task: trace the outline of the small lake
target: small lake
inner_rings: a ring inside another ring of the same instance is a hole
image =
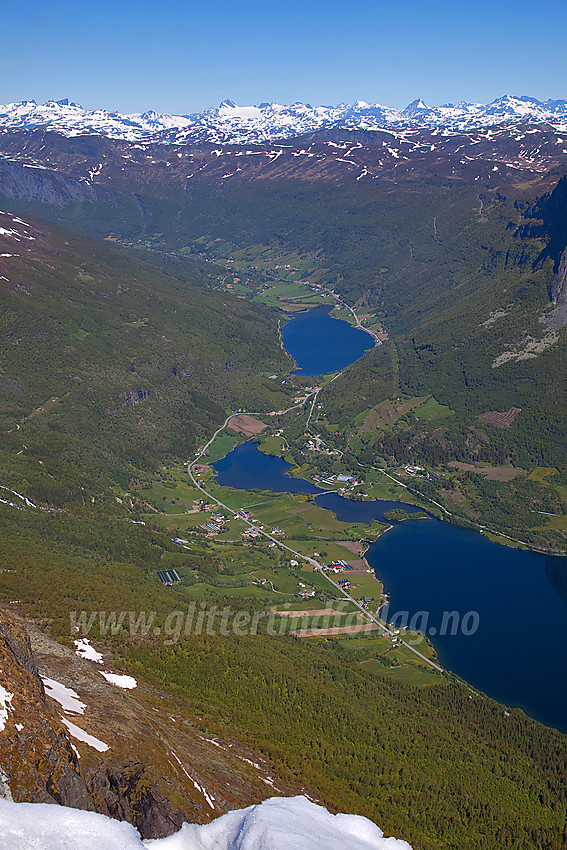
[[[341,370],[361,357],[366,350],[374,347],[375,341],[371,335],[354,327],[346,321],[337,319],[329,315],[331,307],[323,306],[305,312],[294,314],[282,329],[282,339],[285,348],[298,364],[295,374],[313,377]]]
[[[504,704],[519,706],[541,721],[567,731],[567,642],[564,635],[567,622],[567,558],[551,557],[501,546],[474,532],[463,530],[434,519],[398,524],[370,547],[366,557],[390,595],[389,610],[382,613],[390,619],[405,615],[407,622],[428,633],[443,665]],[[322,494],[314,483],[285,475],[290,465],[280,458],[263,454],[254,443],[244,443],[214,465],[219,483],[239,489],[262,489],[277,492],[302,492],[314,495],[317,504],[334,512],[338,519],[350,522],[368,522],[373,518],[380,519],[386,510],[401,506],[410,511],[418,510],[413,506],[379,500],[363,502],[346,499],[335,493]],[[446,619],[443,629],[444,612],[456,612],[456,616]]]

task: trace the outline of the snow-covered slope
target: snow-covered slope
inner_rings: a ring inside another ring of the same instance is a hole
[[[280,798],[274,797],[254,806],[230,812],[206,825],[184,824],[179,832],[167,838],[142,841],[133,826],[95,813],[46,804],[13,803],[0,799],[0,846],[6,850],[29,850],[33,847],[45,850],[124,850],[257,850],[411,850],[410,844],[395,838],[384,838],[381,830],[367,818],[342,814],[332,815],[325,809],[310,802],[304,797]]]
[[[541,102],[532,98],[505,95],[489,104],[463,103],[429,107],[419,98],[402,110],[357,101],[353,104],[314,107],[301,103],[285,106],[273,103],[241,107],[228,100],[213,108],[191,115],[173,116],[152,111],[126,115],[101,109],[89,111],[68,100],[52,101],[39,105],[32,101],[0,105],[0,129],[31,129],[44,128],[66,135],[96,134],[136,142],[185,143],[199,141],[228,144],[256,143],[278,138],[288,138],[326,128],[339,126],[369,129],[392,128],[420,129],[449,134],[508,123],[547,122],[567,131],[567,100],[549,100]]]
[[[66,99],[59,101],[49,101],[41,106],[34,101],[26,101],[0,106],[0,127],[14,129],[29,129],[44,128],[67,135],[99,134],[131,141],[153,138],[172,128],[178,131],[191,125],[191,120],[178,116],[159,115],[151,111],[135,115],[124,115],[102,109],[90,111]]]

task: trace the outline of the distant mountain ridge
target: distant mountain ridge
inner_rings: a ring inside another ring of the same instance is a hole
[[[358,100],[354,103],[315,107],[302,103],[287,105],[263,102],[258,106],[239,106],[230,100],[224,100],[219,106],[189,115],[171,115],[150,110],[142,113],[123,114],[102,109],[88,110],[67,99],[47,101],[43,106],[32,100],[0,105],[0,129],[44,129],[70,136],[95,134],[133,142],[180,144],[204,141],[222,144],[262,143],[277,138],[288,138],[332,127],[371,130],[388,129],[400,131],[425,130],[446,135],[505,124],[547,123],[567,133],[567,100],[547,100],[543,102],[531,97],[505,95],[488,104],[462,102],[431,107],[418,98],[401,110]]]

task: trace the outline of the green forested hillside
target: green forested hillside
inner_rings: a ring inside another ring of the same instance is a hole
[[[530,848],[560,850],[565,844],[567,746],[565,736],[524,716],[520,711],[507,709],[456,681],[416,688],[359,668],[357,653],[331,641],[312,644],[289,637],[228,635],[184,635],[173,645],[152,633],[128,637],[127,629],[101,638],[95,627],[89,635],[124,670],[183,701],[192,723],[203,736],[217,735],[223,742],[245,743],[272,765],[272,776],[299,790],[305,788],[329,807],[363,814],[377,821],[387,834],[402,835],[416,850]],[[156,612],[155,622],[161,626],[172,611],[183,611],[188,600],[182,589],[157,587],[154,576],[165,550],[174,547],[158,527],[131,527],[102,505],[93,515],[19,513],[0,505],[0,531],[4,562],[11,568],[0,574],[0,592],[5,600],[20,599],[18,611],[38,618],[63,640],[69,640],[69,612]],[[224,596],[234,610],[246,611],[250,601]],[[190,555],[192,567],[211,558],[205,553]]]
[[[238,407],[263,410],[277,409],[287,397],[281,386],[265,376],[286,369],[289,361],[279,347],[275,317],[261,307],[252,307],[228,295],[221,300],[208,294],[196,274],[192,282],[180,280],[127,256],[122,249],[36,224],[27,254],[0,258],[2,278],[0,423],[5,439],[1,483],[17,488],[29,485],[29,496],[52,503],[78,498],[85,481],[100,490],[99,480],[111,474],[123,480],[130,466],[148,468],[173,457],[182,458],[223,421],[227,411]]]
[[[447,478],[447,493],[434,486],[435,497],[470,520],[483,522],[489,515],[494,496],[474,473],[448,470],[446,463],[510,464],[526,473],[525,488],[502,482],[497,499],[507,506],[504,527],[526,542],[560,552],[566,548],[563,478],[566,458],[565,329],[551,331],[540,321],[549,309],[552,280],[564,242],[564,180],[554,191],[555,179],[549,174],[536,186],[506,183],[503,187],[415,175],[411,181],[374,180],[341,186],[322,180],[301,180],[299,171],[288,180],[188,183],[183,190],[176,184],[110,174],[95,200],[55,205],[19,200],[18,209],[41,209],[51,217],[99,235],[111,235],[161,269],[199,282],[225,297],[229,281],[243,301],[256,299],[261,287],[281,276],[282,263],[298,266],[294,276],[331,286],[361,313],[368,312],[391,335],[387,345],[368,353],[325,393],[325,413],[317,420],[319,429],[331,428],[337,448],[351,448],[359,461],[372,460],[379,465],[417,462],[431,464]],[[362,437],[362,447],[348,436],[373,406],[398,397],[430,396],[453,413],[443,421],[411,415]],[[516,408],[522,412],[504,429],[476,418],[492,411],[503,412]],[[521,533],[538,525],[536,510],[561,514],[553,529],[544,524],[530,537]],[[539,466],[558,471],[543,486],[530,483],[529,474]],[[526,512],[517,508],[525,500],[534,502]]]

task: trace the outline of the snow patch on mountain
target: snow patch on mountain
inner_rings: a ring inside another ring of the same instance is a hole
[[[103,661],[103,655],[91,646],[89,639],[85,638],[74,640],[75,648],[75,654],[85,659],[101,664]]]
[[[65,686],[61,683],[50,678],[41,676],[45,688],[46,694],[59,703],[65,712],[79,714],[83,714],[86,707],[85,703],[81,701],[79,695],[72,689]]]
[[[137,680],[133,677],[126,675],[103,671],[99,671],[104,678],[110,683],[120,688],[129,690],[137,688]]]
[[[4,687],[0,685],[0,733],[4,730],[8,717],[8,712],[13,711],[12,702],[14,694],[7,691]]]
[[[94,736],[91,735],[62,716],[61,721],[67,728],[71,736],[93,748],[99,752],[105,752],[110,749],[107,744]],[[0,846],[2,846],[1,841]]]
[[[289,798],[275,797],[241,810],[231,811],[206,825],[184,824],[179,832],[166,838],[142,841],[134,827],[127,823],[114,820],[100,814],[48,804],[16,803],[0,799],[0,846],[6,850],[27,850],[31,847],[40,847],[44,850],[127,850],[237,850],[355,850],[411,850],[410,844],[395,838],[384,838],[382,830],[364,817],[342,814],[333,815],[301,796]]]

